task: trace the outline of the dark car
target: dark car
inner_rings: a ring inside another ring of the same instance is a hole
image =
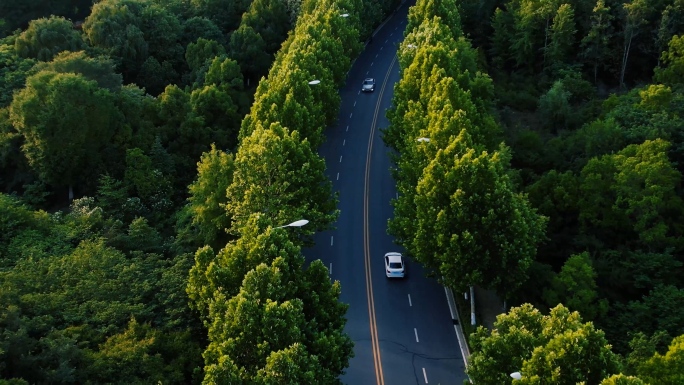
[[[366,78],[363,82],[361,91],[362,90],[364,92],[373,92],[374,90],[375,82],[374,78]]]

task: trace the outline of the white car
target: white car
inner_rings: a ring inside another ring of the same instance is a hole
[[[405,265],[403,257],[401,253],[395,252],[389,252],[385,254],[385,269],[387,278],[405,278]]]
[[[364,92],[373,92],[374,90],[375,82],[374,78],[366,78],[363,82],[361,91]]]

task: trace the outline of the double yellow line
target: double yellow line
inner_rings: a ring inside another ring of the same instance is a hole
[[[364,254],[366,285],[370,327],[371,341],[372,346],[376,380],[377,385],[384,385],[384,378],[383,374],[375,311],[372,285],[371,262],[369,234],[369,199],[370,177],[372,148],[378,117],[380,111],[382,98],[389,77],[397,59],[395,54],[394,58],[387,72],[381,88],[372,121],[368,143],[365,174],[364,184],[363,217],[364,239]]]

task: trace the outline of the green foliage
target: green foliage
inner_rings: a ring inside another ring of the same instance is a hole
[[[225,35],[237,29],[241,18],[244,12],[248,10],[251,1],[245,0],[191,0],[194,11],[197,15],[211,20]]]
[[[656,112],[656,111],[667,110],[673,98],[672,89],[664,85],[661,84],[657,85],[650,85],[646,88],[638,92],[641,100],[638,106],[646,110]]]
[[[83,31],[90,45],[103,50],[113,57],[120,58],[120,69],[125,77],[136,73],[149,55],[149,43],[145,40],[144,33],[141,29],[141,17],[142,9],[149,3],[130,0],[108,0],[95,3],[91,12],[83,24]]]
[[[617,357],[611,350],[601,330],[595,329],[592,323],[582,323],[579,313],[569,311],[561,305],[553,308],[548,316],[543,315],[528,303],[518,308],[512,308],[508,314],[499,315],[491,332],[482,326],[470,337],[473,350],[467,372],[473,382],[480,384],[501,384],[510,382],[509,373],[518,371],[524,374],[519,383],[533,384],[553,383],[557,384],[598,383],[604,378],[618,372],[619,364]]]
[[[544,145],[543,140],[538,132],[526,129],[515,133],[515,137],[509,141],[512,149],[512,157],[511,164],[515,169],[529,170],[540,175],[547,166],[544,151]]]
[[[32,29],[3,40],[0,46],[0,95],[8,104],[14,90],[19,90],[10,109],[0,109],[0,165],[3,171],[3,189],[26,186],[23,200],[75,182],[80,194],[98,191],[96,197],[76,199],[66,214],[27,213],[17,204],[7,204],[7,231],[0,236],[2,301],[0,351],[0,378],[23,378],[28,383],[195,383],[202,374],[198,360],[203,337],[187,304],[190,297],[206,319],[223,286],[237,295],[247,272],[263,262],[289,274],[282,284],[287,299],[272,295],[274,301],[294,304],[292,315],[299,337],[291,343],[262,345],[258,364],[250,366],[250,378],[264,383],[336,383],[353,353],[351,340],[343,332],[347,305],[339,303],[340,285],[331,282],[324,264],[315,261],[305,270],[298,246],[312,232],[329,227],[337,214],[334,196],[315,148],[323,139],[322,130],[337,117],[339,91],[353,58],[360,50],[358,27],[364,6],[380,15],[389,8],[390,1],[367,5],[359,0],[302,5],[297,2],[216,0],[170,1],[106,0],[95,3],[83,26],[86,51],[61,53],[37,66],[23,87],[33,61],[19,58],[14,47],[44,44],[40,55],[62,51],[45,51],[54,36]],[[223,47],[242,19],[263,41],[267,56],[256,56],[264,74],[294,21],[301,21],[280,56],[282,66],[269,77],[274,87],[261,89],[266,110],[274,100],[281,109],[258,116],[252,141],[233,158],[218,150],[237,147],[237,127],[250,102],[240,71],[252,62],[237,62],[224,56]],[[223,204],[228,202],[227,189],[232,183],[233,168],[246,184],[229,201],[246,213],[266,198],[275,211],[253,216],[232,229],[236,238],[217,254],[199,251],[197,267],[187,249],[199,240],[169,238],[169,228],[195,205],[196,227],[178,237],[198,235],[220,247],[229,239],[221,234],[232,225]],[[217,374],[222,382],[243,378],[227,354],[206,368],[206,379]],[[197,182],[191,188],[193,196],[187,210],[175,215],[172,204],[182,202],[196,162],[212,142],[216,145],[203,158]],[[297,216],[313,220],[313,229],[277,229],[273,227]],[[251,192],[254,186],[262,187],[273,170],[281,175],[263,197]],[[22,146],[27,158],[42,178],[35,181],[23,160]],[[262,156],[279,160],[260,172]],[[208,50],[192,44],[203,39],[215,41]],[[67,38],[81,35],[70,27],[59,29]],[[282,319],[276,311],[265,325],[278,325]],[[245,342],[259,341],[261,331],[255,329]],[[211,320],[219,323],[230,316],[213,312]],[[34,6],[30,2],[9,1],[17,8]],[[322,81],[318,88],[307,84],[314,76]],[[362,28],[370,28],[381,19],[375,16],[371,25],[365,19]],[[261,288],[269,280],[255,280],[254,287]],[[272,261],[288,253],[287,263]],[[349,18],[338,17],[342,10],[351,14]],[[78,1],[69,3],[89,10]]]
[[[662,249],[675,244],[672,234],[673,218],[669,215],[682,209],[681,198],[675,193],[675,187],[679,182],[681,176],[667,158],[668,142],[661,140],[647,141],[640,145],[631,145],[614,155],[608,155],[590,160],[582,171],[580,188],[581,192],[579,204],[580,210],[580,220],[588,234],[592,234],[610,245],[614,244],[625,245],[635,244]]]
[[[657,352],[649,359],[640,366],[638,370],[639,376],[649,383],[656,384],[672,385],[681,383],[684,379],[684,334],[673,339],[669,347],[667,352],[663,355]]]
[[[242,381],[250,381],[255,377],[301,376],[307,379],[312,375],[306,371],[315,370],[316,383],[329,384],[340,383],[337,378],[348,365],[348,361],[352,354],[352,341],[342,333],[344,323],[340,317],[346,310],[346,306],[339,303],[339,283],[331,284],[325,267],[319,262],[312,265],[306,272],[302,271],[303,257],[286,254],[273,260],[270,266],[262,263],[245,275],[239,294],[229,300],[223,293],[217,293],[209,309],[210,316],[213,320],[209,326],[210,343],[204,354],[207,368],[205,378],[206,383],[218,381],[217,375],[225,376],[226,368],[230,372],[229,376],[240,377]],[[299,351],[296,361],[307,370],[302,373],[297,373],[276,364],[286,355],[293,354],[292,350]],[[271,372],[276,369],[287,371],[281,374]],[[319,273],[308,274],[311,269]],[[324,280],[319,281],[321,271]],[[317,290],[314,295],[310,289]]]
[[[20,233],[22,229],[28,227],[33,224],[34,220],[33,215],[29,208],[22,204],[20,200],[8,195],[0,194],[0,256],[2,256],[2,263],[3,267],[7,263],[11,256],[6,253],[8,244]]]
[[[210,20],[204,17],[198,16],[187,19],[183,24],[183,35],[181,40],[182,46],[187,46],[189,43],[198,41],[199,38],[216,41],[222,44],[225,44],[225,37],[219,28]]]
[[[122,85],[122,79],[121,75],[115,72],[115,66],[112,60],[104,56],[100,56],[93,58],[89,56],[83,51],[77,52],[62,52],[56,55],[51,61],[38,63],[34,68],[35,71],[48,71],[65,74],[70,73],[78,74],[89,80],[96,81],[99,87],[107,89],[113,92],[120,90]]]
[[[451,0],[429,0],[427,1],[418,1],[415,6],[409,9],[408,23],[405,30],[406,34],[413,32],[416,29],[426,20],[431,20],[435,17],[441,18],[441,23],[451,29],[452,36],[455,40],[462,35],[461,26],[461,19],[458,10],[458,2]]]
[[[284,2],[280,0],[255,0],[251,2],[249,9],[242,16],[241,26],[246,25],[252,28],[256,33],[262,37],[264,44],[265,53],[272,55],[276,52],[282,43],[287,38],[287,34],[294,25],[290,23],[290,18],[287,12],[287,8]]]
[[[162,74],[165,81],[175,81],[175,69],[184,65],[183,60],[184,49],[179,42],[183,36],[182,25],[176,16],[160,6],[149,1],[125,0],[109,0],[96,3],[82,26],[88,42],[94,47],[105,52],[115,59],[126,83],[135,80],[149,82],[140,84],[157,90],[163,89],[150,74],[158,71],[153,71],[154,61],[147,61],[150,56],[154,57],[163,70]],[[139,78],[143,65],[145,70]]]
[[[556,81],[546,94],[540,97],[538,112],[542,120],[545,127],[549,129],[554,133],[560,130],[567,128],[569,119],[571,114],[571,107],[569,102],[571,97],[571,93],[565,89],[562,81]]]
[[[276,123],[266,129],[259,127],[248,137],[243,140],[235,157],[235,169],[232,183],[228,189],[229,200],[226,206],[228,212],[234,219],[236,228],[240,228],[251,214],[262,213],[268,216],[273,223],[288,223],[299,218],[307,218],[311,223],[302,232],[309,235],[329,227],[339,214],[335,208],[336,200],[332,192],[331,183],[324,174],[325,166],[324,160],[316,154],[306,139],[302,140],[297,131],[290,131]]]
[[[57,54],[63,51],[78,51],[84,48],[85,45],[79,32],[73,29],[73,23],[61,17],[52,16],[49,19],[43,18],[31,21],[28,28],[17,37],[15,41],[15,49],[18,55],[22,57],[28,57],[45,62],[49,61]]]
[[[584,166],[588,160],[617,152],[624,148],[627,143],[624,133],[624,129],[613,117],[605,119],[598,119],[589,123],[572,135],[571,142],[574,151],[577,156],[582,158],[582,163],[578,163],[577,166]]]
[[[196,163],[203,152],[208,150],[211,143],[215,143],[220,146],[230,139],[225,136],[222,131],[216,131],[206,125],[202,116],[196,115],[192,109],[190,94],[184,91],[177,86],[168,86],[158,98],[157,113],[161,124],[157,132],[163,145],[172,156],[176,167],[177,175],[188,177],[192,171],[196,169]],[[187,179],[188,184],[192,181]]]
[[[30,21],[55,15],[75,19],[84,13],[79,10],[88,10],[92,4],[92,0],[56,0],[46,3],[40,0],[7,0],[0,3],[0,14],[2,17],[0,24],[6,24],[0,27],[0,37],[4,36],[3,32],[8,31],[13,31],[19,28],[26,28]]]
[[[647,384],[637,377],[622,375],[624,374],[618,374],[607,378],[603,380],[600,384],[603,385],[645,385]]]
[[[133,196],[139,198],[154,220],[155,224],[162,225],[161,219],[168,220],[167,215],[173,206],[171,199],[171,184],[168,177],[159,170],[154,167],[151,159],[138,148],[133,148],[126,151],[126,167],[124,181],[128,191],[132,192]]]
[[[673,36],[668,45],[668,50],[663,52],[661,60],[662,60],[663,66],[655,69],[654,80],[673,86],[682,84],[684,77],[684,38],[677,36]]]
[[[197,167],[198,174],[196,179],[189,187],[190,194],[189,199],[193,224],[197,225],[199,234],[205,244],[219,247],[227,242],[227,231],[230,227],[231,221],[225,206],[228,201],[227,190],[233,181],[234,165],[234,159],[232,154],[228,154],[218,149],[212,145],[211,150],[204,153]]]
[[[190,100],[192,111],[196,116],[201,117],[210,130],[217,132],[212,136],[220,147],[234,148],[238,134],[239,122],[238,108],[229,94],[225,92],[217,86],[212,84],[195,90],[191,93]],[[222,136],[224,140],[220,140]]]
[[[230,43],[230,57],[241,63],[241,68],[246,79],[258,79],[267,73],[271,59],[266,51],[266,43],[263,39],[251,26],[244,24],[231,34]]]
[[[200,353],[198,346],[193,346],[187,333],[175,333],[167,335],[147,324],[140,324],[133,317],[125,330],[108,338],[91,357],[93,363],[89,370],[92,374],[91,382],[109,382],[114,378],[121,383],[142,383],[152,381],[181,384],[187,381],[188,365],[198,364],[196,358]],[[191,349],[188,351],[178,351],[179,348]],[[168,357],[171,352],[174,356]]]
[[[468,137],[462,134],[437,155],[424,170],[416,191],[416,232],[409,249],[418,260],[439,273],[448,284],[461,291],[473,284],[494,288],[503,295],[515,289],[525,277],[537,244],[542,238],[546,220],[530,207],[524,196],[513,191],[513,186],[505,170],[509,161],[508,149],[502,147],[500,151],[491,153],[477,151],[468,147]]]
[[[649,335],[651,335],[659,331],[664,331],[671,335],[676,335],[681,331],[684,326],[684,315],[681,310],[681,307],[684,302],[684,290],[678,288],[670,285],[661,285],[652,290],[639,301],[631,301],[625,306],[620,306],[615,309],[616,313],[616,319],[612,321],[616,327],[620,327],[624,330],[638,330]],[[621,330],[616,328],[616,333]]]
[[[598,79],[598,72],[599,68],[604,69],[608,58],[611,52],[611,48],[610,43],[613,32],[612,21],[615,17],[610,13],[611,7],[607,6],[604,0],[597,0],[590,17],[590,28],[586,36],[582,37],[581,44],[583,50],[581,54],[585,61],[593,67],[593,80],[595,84]]]
[[[123,219],[123,211],[122,211],[128,197],[128,190],[122,181],[116,179],[107,174],[103,174],[100,178],[96,197],[98,206],[102,208],[106,213],[118,219]]]
[[[672,339],[665,331],[659,331],[648,338],[644,333],[640,332],[635,333],[629,344],[631,352],[625,356],[625,373],[632,374],[636,374],[640,366],[650,359],[657,352],[661,352],[667,349],[667,345]]]
[[[678,275],[683,263],[673,256],[671,249],[663,252],[652,252],[637,250],[625,250],[621,248],[617,250],[605,250],[597,257],[595,266],[604,280],[604,288],[613,297],[620,300],[641,298],[647,294],[656,287],[663,285],[675,285],[678,281]]]
[[[566,261],[560,273],[553,278],[550,288],[544,291],[544,297],[547,304],[551,307],[561,303],[574,311],[578,311],[586,320],[593,320],[604,315],[608,309],[608,303],[604,300],[598,301],[598,297],[596,281],[596,274],[592,267],[588,253],[584,253],[573,255]]]
[[[574,46],[574,36],[577,31],[575,28],[574,12],[573,7],[569,4],[562,4],[557,10],[550,29],[549,38],[549,43],[546,47],[545,55],[550,62],[550,66],[558,66],[565,63]]]
[[[569,248],[573,237],[578,233],[577,218],[579,213],[577,203],[579,196],[579,179],[571,172],[560,173],[554,169],[542,175],[537,181],[527,187],[527,192],[532,206],[537,208],[540,214],[549,218],[548,231],[549,242],[541,247],[537,256],[538,260],[548,263],[558,263],[558,258],[553,257]],[[563,258],[568,257],[563,254]]]
[[[185,55],[186,60],[189,66],[192,71],[198,71],[207,61],[212,60],[216,57],[225,54],[225,49],[219,42],[212,40],[208,40],[200,37],[196,42],[188,44]]]
[[[95,82],[73,73],[60,74],[43,70],[27,79],[27,87],[16,94],[10,109],[10,117],[14,126],[23,136],[25,141],[22,149],[30,164],[45,181],[56,186],[72,185],[88,180],[103,162],[102,151],[109,146],[118,126],[121,115],[115,105],[113,96],[108,90],[99,88]]]
[[[506,12],[497,7],[492,17],[491,24],[493,31],[491,37],[491,47],[489,51],[493,64],[498,68],[503,68],[504,64],[509,60],[510,54],[510,36],[513,32],[513,19],[508,11]]]
[[[321,379],[327,374],[321,370],[321,365],[317,356],[308,354],[305,347],[298,343],[294,343],[291,347],[281,350],[272,352],[266,360],[266,364],[257,374],[256,381],[260,383],[272,385],[305,384],[313,385],[321,383]]]
[[[14,362],[13,368],[15,376],[24,378],[32,382],[44,381],[52,370],[71,368],[72,381],[83,381],[89,379],[88,371],[73,371],[91,362],[86,356],[92,351],[98,351],[98,345],[107,336],[123,328],[131,314],[140,319],[149,319],[159,304],[151,301],[159,281],[153,269],[163,267],[159,259],[151,255],[141,256],[129,261],[121,253],[105,246],[102,241],[82,242],[74,251],[63,256],[58,255],[34,259],[26,258],[19,261],[13,269],[2,273],[4,300],[10,311],[4,313],[1,322],[7,331],[2,342],[9,342],[14,348],[5,352],[3,362]],[[23,333],[23,343],[16,340]],[[118,382],[114,375],[107,380]],[[50,357],[60,357],[57,362]],[[193,344],[187,340],[188,347]]]
[[[0,44],[0,107],[6,107],[11,103],[14,91],[23,88],[25,84],[26,78],[29,74],[29,70],[33,67],[36,61],[32,59],[24,59],[17,55],[13,46],[5,44]]]
[[[159,173],[153,168],[151,159],[137,148],[127,150],[126,161],[127,167],[124,181],[128,187],[134,191],[136,195],[145,200],[150,200],[157,193],[159,189],[164,189],[165,186],[160,182]]]

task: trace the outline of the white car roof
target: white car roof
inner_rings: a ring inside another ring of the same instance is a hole
[[[396,252],[390,252],[385,254],[386,255],[384,256],[388,258],[389,262],[401,262],[401,258],[402,256],[400,253]]]

